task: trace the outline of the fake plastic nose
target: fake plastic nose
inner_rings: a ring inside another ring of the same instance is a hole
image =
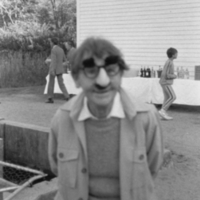
[[[96,79],[96,83],[101,86],[107,86],[110,82],[110,78],[107,74],[107,73],[104,68],[100,68],[99,73]]]

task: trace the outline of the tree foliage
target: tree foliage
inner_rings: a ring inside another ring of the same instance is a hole
[[[2,22],[2,26],[0,29],[0,50],[10,49],[8,50],[41,51],[49,49],[48,39],[49,37],[58,36],[62,42],[63,40],[67,41],[70,40],[76,42],[76,0],[1,0],[0,5],[0,17]]]

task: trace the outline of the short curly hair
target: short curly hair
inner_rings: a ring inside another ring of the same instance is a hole
[[[167,51],[166,53],[168,57],[168,58],[172,58],[172,56],[176,54],[177,53],[178,53],[177,49],[170,47]]]
[[[82,67],[83,57],[85,53],[88,53],[92,55],[90,56],[95,56],[99,58],[101,58],[106,54],[119,57],[119,61],[118,63],[120,67],[121,71],[128,70],[129,68],[128,66],[123,59],[123,56],[120,50],[109,41],[103,38],[97,37],[89,37],[81,44],[79,48],[77,48],[71,58],[70,62],[72,67],[71,70],[73,78],[77,79],[80,70]]]
[[[56,37],[52,37],[54,38],[50,38],[50,39],[54,45],[58,45],[59,43],[59,39]]]

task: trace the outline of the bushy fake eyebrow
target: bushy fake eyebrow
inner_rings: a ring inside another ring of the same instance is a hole
[[[95,63],[93,58],[87,58],[89,59],[85,59],[82,64],[83,64],[84,67],[91,67],[95,66]]]

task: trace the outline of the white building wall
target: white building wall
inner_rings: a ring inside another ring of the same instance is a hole
[[[159,65],[163,65],[167,58],[166,51],[169,47],[174,47],[179,51],[178,59],[174,61],[176,66],[184,66],[184,68],[188,67],[190,71],[194,71],[194,65],[200,65],[200,0],[77,0],[78,7],[77,11],[78,15],[77,32],[77,43],[80,44],[87,36],[102,36],[111,40],[122,50],[126,61],[132,68],[139,68],[142,66],[155,66],[157,69]]]

